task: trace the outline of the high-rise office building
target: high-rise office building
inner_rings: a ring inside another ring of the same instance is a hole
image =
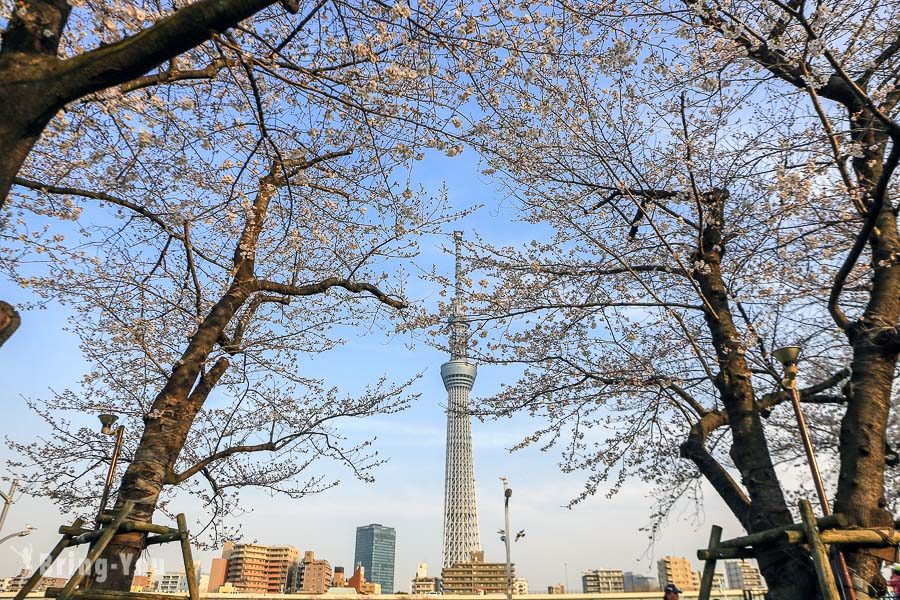
[[[388,594],[393,593],[394,585],[394,573],[396,534],[394,529],[377,524],[358,527],[356,531],[356,537],[354,561],[354,567],[362,565],[368,580],[381,585],[381,593]]]
[[[695,591],[699,589],[699,579],[693,570],[690,562],[687,558],[676,556],[666,556],[658,561],[659,585],[664,586],[669,583],[673,584],[684,591]]]
[[[450,360],[441,366],[441,376],[448,394],[445,475],[445,494],[443,548],[443,567],[450,567],[457,563],[468,561],[472,552],[480,550],[470,412],[470,395],[477,373],[476,365],[467,359],[468,333],[463,314],[463,276],[461,262],[462,232],[456,231],[454,237],[456,246],[455,291],[451,304],[450,331]]]
[[[766,588],[758,568],[750,563],[743,560],[729,560],[725,562],[728,587],[732,589],[749,590],[758,591]]]
[[[620,570],[599,569],[582,572],[582,583],[583,593],[625,592],[625,586],[624,573]]]

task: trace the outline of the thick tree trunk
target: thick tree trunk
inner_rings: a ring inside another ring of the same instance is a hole
[[[862,318],[850,328],[849,336],[853,351],[852,372],[848,396],[847,410],[842,421],[840,440],[841,465],[834,511],[850,515],[852,525],[876,527],[891,527],[893,520],[885,499],[884,482],[886,427],[891,405],[891,396],[898,358],[896,348],[886,342],[882,334],[885,330],[896,329],[900,316],[900,266],[897,262],[900,246],[896,217],[886,201],[870,245],[874,275],[870,301]],[[846,558],[851,571],[870,587],[862,592],[873,598],[884,592],[885,584],[880,574],[883,555],[879,557],[872,551],[847,551]]]
[[[741,476],[741,481],[750,501],[736,516],[750,533],[793,523],[770,454],[760,414],[756,406],[750,371],[745,359],[739,331],[734,321],[722,272],[722,260],[725,250],[722,232],[725,204],[729,193],[724,190],[713,190],[703,196],[705,219],[700,248],[693,258],[694,263],[700,265],[693,274],[705,301],[705,318],[717,356],[720,371],[715,382],[727,413],[732,436],[730,455]],[[769,586],[769,597],[773,600],[793,600],[816,597],[816,580],[810,559],[798,549],[785,546],[764,551],[758,558],[760,569]]]
[[[116,509],[127,500],[134,500],[136,504],[131,519],[141,522],[151,522],[163,485],[177,485],[176,463],[195,419],[210,392],[228,367],[228,360],[222,356],[207,370],[207,362],[216,345],[222,340],[227,326],[255,290],[255,255],[259,236],[264,226],[270,200],[275,195],[275,166],[271,173],[261,179],[252,213],[247,219],[236,247],[233,262],[235,269],[231,285],[202,321],[144,419],[144,430],[133,460],[122,479],[117,498]],[[105,563],[107,577],[94,582],[94,589],[129,591],[134,573],[133,567],[145,546],[145,535],[131,532],[116,535],[100,557]]]

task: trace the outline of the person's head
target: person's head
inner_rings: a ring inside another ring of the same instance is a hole
[[[681,591],[678,587],[671,583],[664,586],[664,600],[679,600],[679,595]]]

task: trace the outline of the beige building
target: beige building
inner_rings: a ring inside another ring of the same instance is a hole
[[[313,551],[306,551],[302,560],[295,568],[295,574],[292,580],[291,591],[307,594],[321,594],[326,592],[332,584],[334,574],[331,565],[327,560],[315,558]]]
[[[474,594],[505,593],[507,588],[506,581],[506,563],[490,563],[484,562],[484,551],[473,551],[469,562],[457,563],[442,570],[442,585],[444,594]],[[515,566],[511,565],[511,577],[515,579]]]
[[[660,587],[664,587],[666,584],[671,583],[675,585],[680,589],[684,591],[694,591],[699,590],[699,578],[697,573],[693,570],[690,562],[687,558],[676,556],[666,556],[658,561],[658,575]]]
[[[415,576],[411,579],[410,586],[410,594],[440,594],[442,591],[441,582],[441,578],[427,575],[427,563],[418,563],[417,570]]]
[[[620,570],[602,569],[584,571],[582,575],[582,583],[583,593],[625,592],[625,581],[624,572]]]
[[[235,544],[227,559],[226,582],[230,583],[241,593],[283,593],[288,587],[288,577],[299,561],[299,550],[289,546],[266,546],[255,544]]]
[[[766,586],[757,567],[747,561],[741,560],[727,560],[725,563],[728,586],[732,589],[749,590],[757,591],[766,589]]]
[[[513,578],[512,585],[512,593],[515,595],[529,595],[528,582],[526,578],[518,577],[520,578]]]
[[[566,594],[566,589],[565,585],[561,584],[552,585],[547,587],[547,595],[559,595]]]

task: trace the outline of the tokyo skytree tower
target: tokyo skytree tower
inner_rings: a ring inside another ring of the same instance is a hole
[[[467,343],[468,329],[462,315],[463,303],[461,253],[462,231],[454,232],[456,262],[455,267],[455,292],[451,304],[451,315],[449,323],[449,343],[451,354],[450,360],[441,366],[441,375],[448,394],[443,549],[443,567],[449,567],[456,563],[471,561],[471,551],[481,550],[478,524],[470,413],[470,395],[477,373],[476,366],[467,360]]]

